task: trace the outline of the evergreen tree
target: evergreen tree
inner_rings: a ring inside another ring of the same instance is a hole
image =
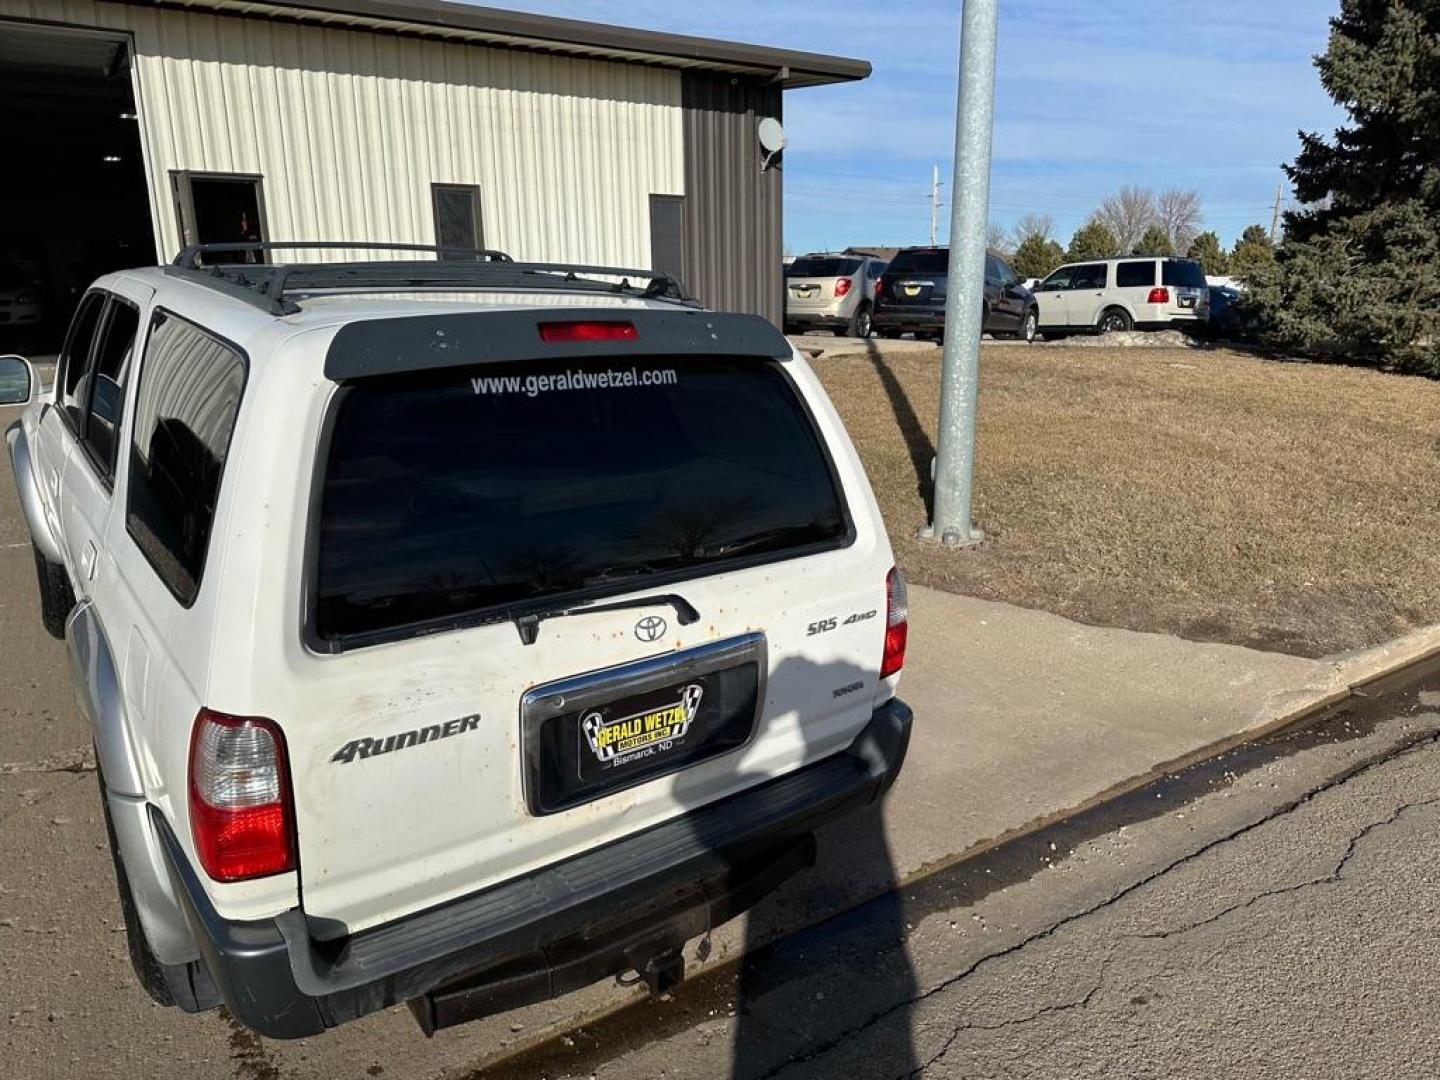
[[[1302,208],[1287,215],[1285,237],[1271,266],[1255,273],[1252,292],[1272,341],[1287,347],[1320,350],[1378,366],[1391,364],[1440,376],[1440,0],[1342,0],[1340,14],[1332,20],[1328,50],[1316,62],[1325,89],[1350,117],[1331,139],[1303,132],[1300,154],[1287,170]]]
[[[1224,276],[1230,273],[1230,258],[1221,245],[1217,234],[1211,230],[1199,234],[1191,243],[1186,252],[1187,257],[1199,262],[1207,275],[1214,276]]]
[[[1254,284],[1259,282],[1273,269],[1275,262],[1275,250],[1268,231],[1258,224],[1251,224],[1242,232],[1230,257],[1230,273],[1243,282]]]
[[[1074,234],[1066,257],[1068,261],[1078,261],[1111,258],[1120,254],[1120,245],[1111,229],[1098,220],[1093,219]]]
[[[1013,267],[1022,278],[1043,278],[1063,263],[1066,259],[1066,252],[1054,240],[1032,233],[1019,244],[1014,254]]]
[[[1159,256],[1172,257],[1175,253],[1168,231],[1162,226],[1156,223],[1146,229],[1132,252],[1135,255]]]

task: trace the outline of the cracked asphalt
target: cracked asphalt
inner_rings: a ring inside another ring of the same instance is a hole
[[[1316,728],[1211,763],[975,864],[958,867],[833,923],[779,943],[725,974],[684,988],[669,1002],[647,1003],[484,1077],[701,1078],[1015,1078],[1440,1077],[1440,1042],[1434,1038],[1434,1010],[1440,999],[1440,869],[1440,675],[1376,700],[1358,700]]]

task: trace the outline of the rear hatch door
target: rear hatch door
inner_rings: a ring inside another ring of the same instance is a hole
[[[909,250],[899,253],[889,266],[883,277],[882,302],[888,306],[922,308],[944,308],[948,270],[948,251],[942,248]]]
[[[849,506],[870,501],[846,453],[838,466],[826,446],[840,435],[831,409],[811,410],[796,383],[815,388],[810,372],[771,360],[690,357],[620,361],[501,364],[359,380],[342,388],[332,409],[312,524],[310,657],[295,684],[295,717],[285,728],[293,775],[304,906],[318,935],[332,936],[374,925],[508,879],[683,813],[844,748],[869,718],[883,645],[887,556],[883,539],[853,524]]]
[[[846,295],[863,287],[856,277],[862,262],[857,258],[806,256],[798,259],[787,269],[786,280],[787,311],[797,314],[816,311],[831,307],[844,298],[837,296],[837,283],[842,277],[851,280]]]

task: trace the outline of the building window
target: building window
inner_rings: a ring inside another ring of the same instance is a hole
[[[651,194],[650,201],[651,251],[651,269],[669,274],[677,279],[682,279],[684,275],[683,258],[683,230],[684,196],[660,195]]]
[[[479,187],[471,185],[433,184],[432,192],[436,246],[477,250],[484,247]],[[439,256],[443,260],[465,259],[464,254],[450,253]]]

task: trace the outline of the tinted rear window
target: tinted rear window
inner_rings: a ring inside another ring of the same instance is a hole
[[[668,576],[692,576],[756,561],[768,561],[845,544],[849,528],[830,465],[808,413],[780,366],[771,362],[687,357],[632,365],[516,364],[361,381],[346,389],[337,406],[322,495],[318,543],[316,633],[325,640],[358,639],[501,616],[506,608],[552,597],[643,589]]]
[[[934,273],[945,274],[948,269],[948,249],[923,249],[922,250],[902,251],[896,255],[887,268],[887,272],[922,273]]]
[[[788,269],[788,276],[819,277],[836,277],[856,273],[861,265],[861,259],[805,257],[797,259]]]
[[[1207,282],[1203,269],[1199,263],[1191,260],[1168,260],[1163,263],[1163,284],[1168,286],[1206,288]]]

